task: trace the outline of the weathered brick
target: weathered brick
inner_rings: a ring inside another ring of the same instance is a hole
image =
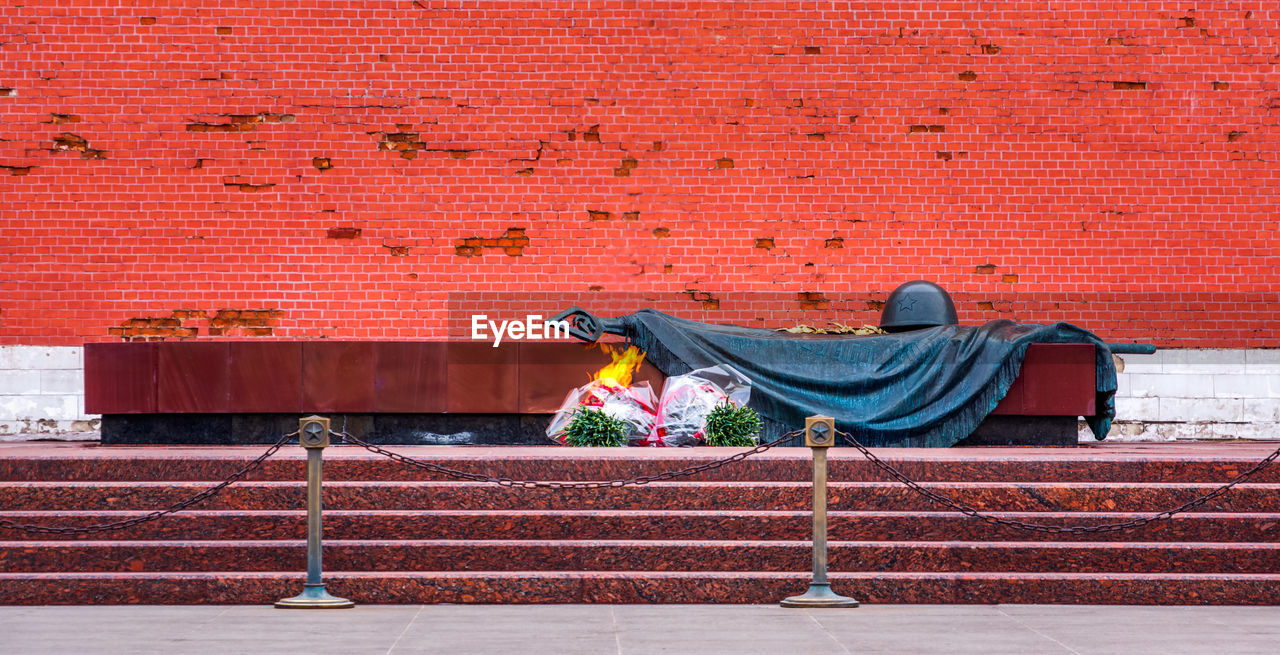
[[[1275,16],[1216,7],[1065,5],[1033,0],[989,17],[996,29],[916,5],[830,5],[817,12],[795,3],[740,3],[730,15],[693,4],[597,3],[453,3],[425,20],[421,7],[343,2],[309,8],[306,20],[327,26],[322,40],[286,6],[230,14],[215,0],[127,12],[103,23],[100,4],[72,0],[58,13],[18,4],[6,17],[21,28],[3,46],[11,76],[0,80],[0,182],[6,210],[0,282],[0,344],[77,344],[89,339],[241,338],[268,329],[282,338],[444,338],[448,333],[447,290],[542,297],[592,288],[660,297],[664,290],[694,288],[710,296],[673,305],[688,318],[749,324],[767,312],[739,295],[765,289],[790,317],[872,322],[889,290],[907,279],[931,279],[953,290],[963,323],[999,317],[1077,323],[1107,338],[1196,347],[1280,347],[1280,314],[1269,292],[1280,286],[1275,189],[1280,188],[1280,78],[1262,62],[1279,49]],[[828,309],[800,309],[796,290],[826,294]],[[334,227],[360,229],[360,238],[318,238]],[[216,306],[257,313],[218,319]],[[130,52],[130,66],[108,66],[123,52]],[[290,312],[272,320],[266,305]],[[415,43],[411,54],[386,45]]]

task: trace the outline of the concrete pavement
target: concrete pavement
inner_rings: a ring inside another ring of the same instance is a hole
[[[1271,654],[1280,652],[1280,607],[1146,607],[1012,605],[990,606],[932,606],[880,605],[848,610],[801,610],[764,606],[653,605],[425,606],[366,606],[350,610],[302,611],[256,606],[150,606],[0,607],[0,651],[9,655],[82,654],[109,655],[239,654],[374,655],[446,654],[453,655],[648,655],[655,654],[728,655],[962,654],[1001,655]]]

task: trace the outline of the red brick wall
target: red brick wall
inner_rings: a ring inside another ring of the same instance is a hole
[[[450,293],[485,292],[492,301],[531,297],[552,310],[565,300],[607,312],[654,304],[693,318],[758,325],[875,321],[886,292],[909,278],[933,279],[955,292],[962,319],[1068,320],[1113,339],[1150,339],[1169,346],[1277,346],[1277,191],[1280,187],[1280,13],[1267,3],[1069,2],[492,2],[421,0],[326,2],[41,2],[0,6],[0,343],[53,345],[122,338],[444,338],[451,315]]]

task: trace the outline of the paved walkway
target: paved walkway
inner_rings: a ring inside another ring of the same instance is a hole
[[[176,654],[353,655],[375,654],[522,655],[634,654],[747,655],[943,654],[1020,655],[1054,654],[1269,655],[1280,652],[1280,607],[1129,607],[1013,605],[991,606],[873,606],[844,610],[799,610],[765,606],[550,606],[438,606],[362,606],[351,610],[299,611],[256,606],[210,607],[154,606],[0,607],[0,652],[15,655],[75,654],[116,655]]]

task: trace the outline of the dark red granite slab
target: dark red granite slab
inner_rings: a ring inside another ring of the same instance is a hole
[[[157,344],[159,350],[157,379],[158,401],[157,411],[161,413],[219,413],[228,411],[230,387],[230,344],[226,342],[213,342],[188,341],[184,342],[166,342]]]
[[[651,509],[643,512],[619,510],[326,510],[324,520],[326,539],[358,539],[394,537],[400,539],[481,539],[499,535],[508,539],[692,539],[733,541],[756,540],[794,540],[808,532],[811,518],[806,511],[700,510]],[[840,511],[829,514],[829,534],[831,541],[855,541],[873,537],[893,541],[973,541],[1074,542],[1099,540],[1098,535],[1029,533],[972,519],[954,512]],[[131,539],[230,540],[295,539],[305,533],[305,513],[301,510],[196,510],[139,525],[117,535]],[[1280,514],[1194,513],[1139,528],[1106,534],[1109,542],[1280,543]],[[19,522],[61,526],[87,526],[145,514],[144,509],[123,512],[75,511],[0,512],[0,517]],[[1053,525],[1094,525],[1119,522],[1138,516],[1130,513],[1025,512],[1000,514],[1005,517]],[[0,529],[0,541],[94,541],[103,535],[48,535]]]
[[[692,571],[779,572],[804,571],[811,562],[811,545],[805,541],[605,540],[415,540],[382,538],[355,540],[327,539],[324,545],[324,563],[333,571]],[[1082,573],[1272,573],[1280,567],[1280,544],[1025,543],[907,542],[832,542],[828,545],[830,571],[975,572],[1034,573],[1064,571]],[[9,572],[252,571],[291,571],[305,569],[305,539],[292,540],[223,542],[213,541],[44,542],[0,543],[0,570]]]
[[[1023,361],[1020,374],[1011,386],[1006,395],[991,413],[998,415],[1048,416],[1090,416],[1096,411],[1096,374],[1094,345],[1073,343],[1055,344],[1036,343],[1029,346]]]
[[[786,597],[802,593],[808,588],[809,573],[655,572],[551,572],[540,574],[513,572],[424,573],[420,572],[342,572],[325,576],[328,591],[361,604],[478,603],[696,603],[773,604]],[[867,572],[831,574],[833,590],[868,604],[965,603],[1077,603],[1149,605],[1195,604],[1280,605],[1280,575],[1242,574],[1109,574],[901,573]],[[59,604],[269,604],[302,591],[302,573],[62,573],[22,574],[0,573],[0,594],[12,605]]]
[[[477,342],[449,342],[447,352],[447,376],[446,411],[453,413],[519,413],[519,384],[518,357],[519,343],[503,344],[495,348],[489,343]]]
[[[254,413],[301,413],[303,405],[303,344],[299,342],[230,342],[229,346],[230,366],[230,390],[228,411]]]
[[[1035,344],[1039,347],[1029,347],[1023,366],[1031,366],[1034,373],[1020,378],[1024,386],[1022,415],[1074,415],[1087,416],[1095,413],[1096,401],[1096,383],[1095,350],[1092,344]]]
[[[331,482],[324,485],[325,508],[339,510],[405,509],[421,510],[445,507],[460,509],[594,509],[757,510],[801,511],[810,507],[811,485],[798,482],[668,482],[604,489],[515,489],[484,483],[397,482]],[[1102,485],[1039,483],[929,483],[931,489],[982,510],[1012,512],[1156,512],[1175,507],[1215,489],[1219,485],[1187,484],[1115,483]],[[0,506],[12,510],[133,510],[162,508],[209,488],[207,483],[68,483],[55,486],[0,482]],[[936,509],[931,502],[898,483],[836,483],[829,486],[829,507],[835,511],[925,511]],[[243,482],[230,487],[200,507],[211,509],[294,509],[302,507],[303,483]],[[1280,512],[1280,497],[1271,485],[1239,485],[1228,498],[1218,497],[1193,511]]]
[[[85,391],[85,412],[91,414],[118,414],[153,413],[157,411],[156,377],[158,356],[157,343],[88,343],[84,345]]]
[[[521,413],[553,413],[559,408],[568,392],[590,381],[592,373],[600,369],[611,361],[610,357],[598,348],[589,348],[581,344],[561,343],[521,343],[518,349],[519,377],[518,408]]]
[[[520,344],[518,349],[519,379],[519,391],[518,408],[520,413],[553,413],[557,411],[569,392],[589,382],[593,374],[612,361],[611,355],[596,347],[588,347],[582,344],[549,342],[544,343],[529,342]],[[648,382],[656,395],[660,394],[665,377],[651,364],[644,362],[632,378],[637,382],[643,381]]]
[[[294,596],[301,591],[306,576],[300,573],[82,573],[0,574],[0,593],[9,593],[5,603],[15,605],[48,604],[70,605],[181,604],[248,604],[269,605],[282,598]],[[355,573],[325,577],[330,592],[336,594],[358,592],[360,603],[505,602],[538,603],[581,602],[580,574],[564,574],[545,578],[498,573],[425,575],[417,572],[399,572],[388,574],[367,574]]]
[[[555,411],[570,390],[587,382],[591,374],[611,360],[606,353],[574,343],[507,343],[495,348],[485,342],[308,342],[190,342],[86,344],[86,411],[109,414],[234,412],[247,413],[345,412],[350,413],[549,413]],[[1087,415],[1094,411],[1093,348],[1090,344],[1032,344],[1028,349],[1021,374],[993,414],[1064,416]],[[638,371],[635,379],[648,381],[656,394],[661,392],[663,375],[647,362]]]
[[[596,489],[511,489],[488,484],[396,479],[412,470],[347,446],[326,449],[326,470],[341,478],[325,482],[326,568],[331,592],[362,602],[772,602],[803,591],[808,581],[810,487],[804,479],[807,453],[774,451],[724,467],[718,475],[741,480],[664,482],[635,487]],[[1192,512],[1136,530],[1088,535],[1025,533],[939,510],[897,482],[882,481],[854,451],[835,449],[831,471],[866,479],[832,477],[829,559],[836,590],[869,602],[1265,603],[1278,601],[1280,499],[1274,483],[1246,483]],[[9,603],[263,603],[296,593],[302,579],[304,522],[301,450],[290,446],[252,475],[192,509],[124,530],[83,536],[35,535],[0,528],[0,591]],[[1176,506],[1216,488],[1269,452],[1271,444],[1118,444],[1094,449],[995,449],[978,451],[879,449],[898,467],[951,480],[925,483],[930,489],[1005,517],[1052,525],[1111,524]],[[202,492],[259,453],[261,448],[103,448],[0,444],[0,472],[13,481],[0,483],[0,518],[27,523],[82,526],[139,516]],[[462,468],[499,470],[539,478],[603,479],[638,470],[664,470],[734,451],[711,450],[408,447],[395,449]],[[1070,482],[1061,478],[1091,474],[1099,480]],[[1012,481],[1028,471],[1042,482]],[[110,476],[118,483],[74,479]]]
[[[939,482],[1119,482],[1226,483],[1275,450],[1276,444],[1264,442],[1134,443],[1104,442],[1075,449],[1035,448],[936,449],[876,448],[878,456],[916,480]],[[97,446],[85,444],[0,443],[0,480],[107,481],[220,480],[256,457],[266,446]],[[571,480],[604,480],[654,474],[727,457],[739,450],[708,448],[680,449],[625,448],[621,449],[577,449],[557,447],[487,447],[391,446],[391,451],[447,467],[518,479]],[[811,474],[809,450],[800,448],[778,448],[701,474],[691,479],[731,481],[805,481]],[[403,465],[362,449],[344,446],[325,450],[326,480],[444,480],[443,476]],[[851,448],[837,447],[829,452],[830,479],[837,482],[886,481],[886,476]],[[303,478],[305,452],[289,444],[251,475],[251,479],[297,481]],[[1255,483],[1280,483],[1280,465],[1269,466],[1250,479]]]
[[[1026,386],[1023,382],[1023,377],[1019,376],[1011,385],[1006,394],[992,411],[991,414],[998,415],[1024,415],[1024,399],[1026,391]],[[1025,367],[1022,371],[1026,372]]]
[[[447,387],[447,342],[377,342],[374,347],[376,355],[374,412],[397,413],[437,413],[445,411]]]
[[[367,412],[374,405],[375,391],[375,344],[371,342],[337,341],[309,341],[303,343],[303,413],[348,412]]]
[[[1280,601],[1280,590],[1267,587],[1280,581],[1280,575],[1207,575],[1188,577],[1175,574],[1098,574],[910,573],[865,572],[831,574],[832,591],[858,599],[865,604],[1002,603],[1075,604],[1081,603],[1142,605],[1215,604],[1270,605]],[[725,603],[775,603],[783,598],[803,593],[808,587],[808,574],[782,573],[599,573],[584,577],[583,602],[602,603]]]

